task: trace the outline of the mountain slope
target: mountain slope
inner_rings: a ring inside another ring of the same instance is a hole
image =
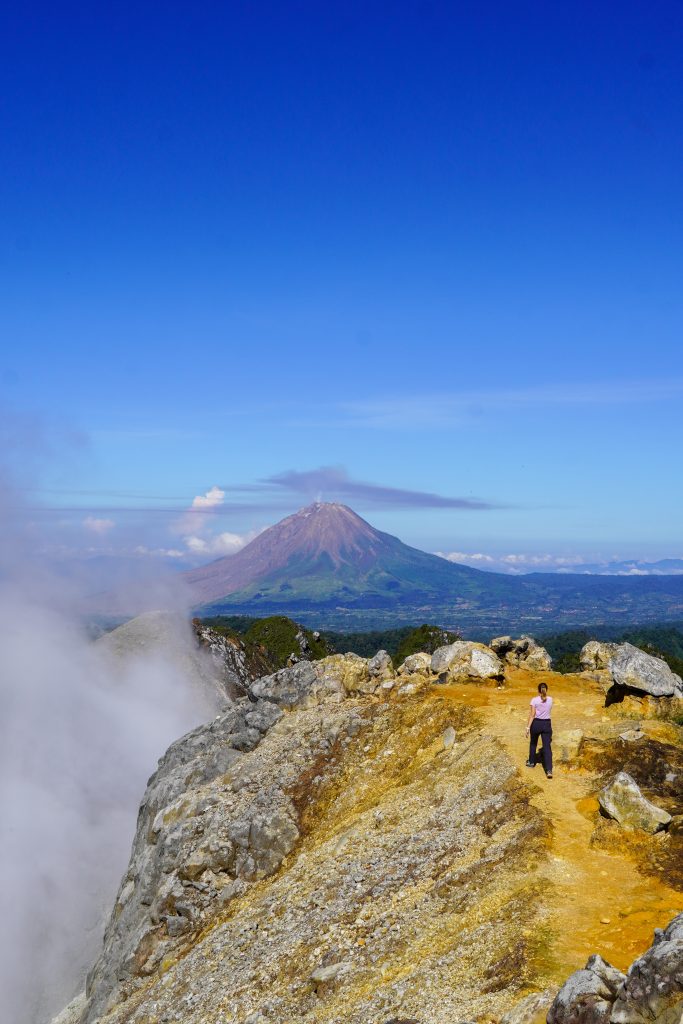
[[[473,599],[487,606],[523,597],[524,585],[520,580],[455,564],[402,543],[398,538],[376,530],[347,506],[328,503],[316,503],[288,517],[262,533],[241,551],[184,574],[198,605],[220,602],[222,607],[241,606],[252,603],[270,607],[340,604],[385,607],[407,602],[414,604]]]

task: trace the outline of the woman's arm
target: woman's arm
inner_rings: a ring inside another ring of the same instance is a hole
[[[533,705],[531,705],[528,719],[526,729],[526,735],[529,735],[530,727],[535,717],[535,709]]]

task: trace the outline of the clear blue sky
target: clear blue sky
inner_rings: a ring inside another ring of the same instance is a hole
[[[256,529],[316,497],[346,500],[377,525],[431,551],[525,551],[632,556],[683,555],[681,453],[683,282],[683,10],[679,4],[427,3],[40,4],[3,9],[0,22],[0,325],[3,347],[0,383],[10,419],[37,416],[49,436],[77,434],[86,440],[42,467],[28,501],[59,508],[39,519],[69,540],[121,550],[136,542],[185,550],[177,512],[214,485],[225,492],[216,516],[206,516],[203,536]],[[422,495],[480,500],[493,508],[441,507]],[[345,468],[300,478],[321,466]]]

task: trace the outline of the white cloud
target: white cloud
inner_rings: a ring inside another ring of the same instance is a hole
[[[496,561],[491,555],[480,553],[451,552],[447,553],[438,551],[434,553],[449,561],[457,563],[474,563],[481,562],[492,563]]]
[[[434,553],[451,562],[502,572],[515,573],[536,571],[540,569],[572,571],[571,567],[582,565],[586,560],[584,556],[577,555],[565,556],[567,555],[514,553],[495,555],[480,552],[470,553],[455,551],[446,553],[439,551]]]
[[[203,495],[199,495],[194,497],[191,505],[192,509],[202,509],[213,508],[219,506],[223,503],[225,496],[225,492],[217,486],[213,486]]]
[[[110,519],[88,516],[83,521],[83,526],[88,530],[99,535],[104,535],[115,526],[115,522]]]
[[[256,536],[260,531],[252,531],[242,535],[230,532],[224,532],[211,537],[201,537],[196,535],[186,536],[184,540],[190,552],[197,555],[213,555],[220,556],[233,554],[240,550]]]
[[[134,548],[133,554],[152,557],[170,558],[172,559],[185,557],[185,552],[174,548],[150,548],[144,545],[139,545]]]

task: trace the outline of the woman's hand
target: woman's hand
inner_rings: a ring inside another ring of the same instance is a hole
[[[530,730],[528,726],[527,726],[525,730],[525,734],[528,738],[530,731]]]

